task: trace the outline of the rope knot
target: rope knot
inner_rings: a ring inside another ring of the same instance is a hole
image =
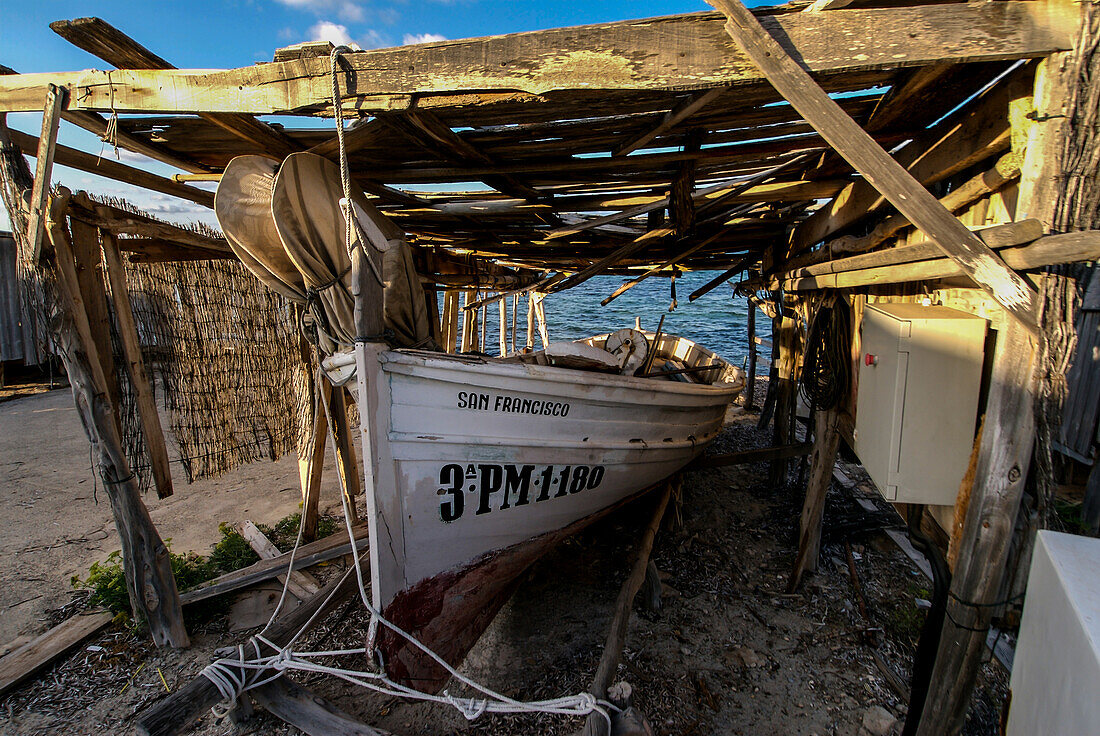
[[[488,704],[487,699],[479,699],[452,696],[448,692],[444,691],[443,695],[447,703],[455,708],[469,721],[473,721],[480,717],[486,711]]]

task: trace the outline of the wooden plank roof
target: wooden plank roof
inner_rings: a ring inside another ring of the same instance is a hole
[[[357,180],[419,245],[496,257],[533,268],[578,271],[660,225],[659,210],[630,216],[631,208],[662,201],[680,183],[663,219],[670,235],[651,239],[615,267],[653,265],[690,252],[678,265],[685,268],[730,268],[793,240],[802,248],[853,222],[817,213],[806,236],[796,230],[826,200],[853,187],[854,173],[776,92],[727,35],[719,13],[692,14],[343,54],[339,75],[343,111],[356,120],[346,133],[349,162]],[[1006,105],[989,92],[927,129],[1017,62],[1071,47],[1077,12],[1067,0],[1008,0],[995,3],[913,4],[807,13],[794,6],[756,11],[764,25],[842,107],[887,149],[912,139],[930,147],[955,132],[978,105]],[[218,173],[233,156],[309,150],[335,158],[334,131],[315,122],[297,128],[263,121],[263,115],[331,116],[331,66],[326,46],[313,44],[279,51],[273,62],[232,70],[181,70],[97,18],[52,24],[63,37],[116,66],[117,70],[0,76],[0,111],[41,109],[49,83],[69,88],[67,119],[117,113],[120,144],[188,165],[187,171]],[[972,164],[1008,148],[1007,136],[970,136]],[[729,193],[739,182],[795,158],[795,164],[743,191]],[[617,212],[623,219],[590,228],[585,221]]]

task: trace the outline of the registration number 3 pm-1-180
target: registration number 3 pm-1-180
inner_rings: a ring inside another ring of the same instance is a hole
[[[495,510],[502,510],[564,497],[597,488],[604,478],[604,467],[597,465],[546,466],[478,463],[474,464],[448,464],[441,467],[439,475],[440,517],[443,522],[454,522],[463,515],[466,504],[465,493],[476,493],[477,507],[473,515],[488,514]]]

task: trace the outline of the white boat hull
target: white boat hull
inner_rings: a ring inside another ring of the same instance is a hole
[[[431,645],[426,627],[469,624],[494,607],[480,599],[497,597],[545,548],[626,499],[657,484],[696,457],[721,429],[726,409],[741,388],[742,383],[689,384],[414,351],[390,351],[362,343],[356,347],[363,434],[374,604],[418,631],[424,643]],[[450,604],[433,600],[451,594],[464,578],[478,590]],[[489,564],[506,566],[489,577],[470,573]],[[397,675],[417,681],[412,663]]]

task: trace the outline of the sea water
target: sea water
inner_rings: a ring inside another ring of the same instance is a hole
[[[715,352],[732,364],[741,366],[746,362],[748,353],[747,312],[749,306],[744,297],[733,297],[731,282],[720,285],[693,302],[687,300],[691,293],[717,276],[719,272],[699,271],[685,273],[676,280],[677,307],[669,312],[672,302],[670,278],[652,276],[603,307],[600,302],[614,292],[629,276],[596,276],[573,288],[546,296],[544,303],[550,341],[574,340],[634,326],[636,317],[640,318],[642,329],[656,331],[661,315],[665,316],[663,331],[685,337]],[[497,354],[499,314],[496,305],[489,305],[486,322],[486,352]],[[521,347],[526,342],[526,299],[521,296],[517,318],[516,346]],[[757,314],[758,331],[770,332],[767,319]],[[507,322],[511,324],[512,299],[508,299]],[[542,347],[537,338],[534,346]]]

